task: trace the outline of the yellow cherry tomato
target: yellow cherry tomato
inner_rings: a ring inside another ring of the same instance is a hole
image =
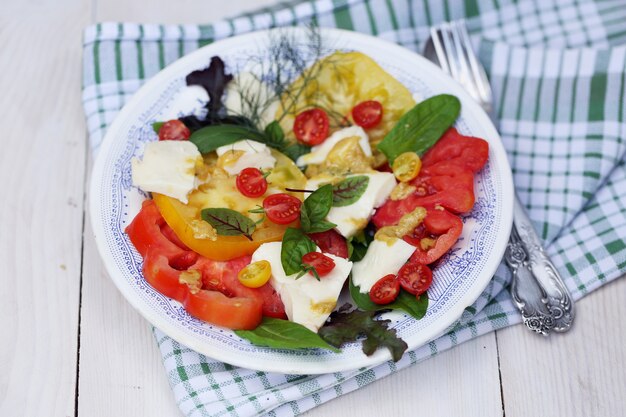
[[[271,264],[266,260],[259,260],[261,261],[254,262],[241,269],[238,275],[239,281],[245,286],[251,288],[259,288],[268,282],[271,276]]]
[[[414,152],[404,152],[397,157],[393,162],[392,169],[395,176],[400,182],[408,182],[417,177],[421,169],[422,162],[419,156]]]

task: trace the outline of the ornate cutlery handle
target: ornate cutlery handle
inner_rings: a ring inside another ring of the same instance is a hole
[[[544,335],[548,335],[551,331],[564,332],[570,328],[574,317],[573,305],[571,297],[558,272],[544,251],[540,240],[524,208],[516,196],[514,206],[514,223],[505,256],[505,260],[511,269],[513,277],[511,291],[514,302],[522,314],[523,320],[528,328]]]

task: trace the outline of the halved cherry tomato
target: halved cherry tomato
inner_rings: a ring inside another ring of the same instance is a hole
[[[263,174],[259,169],[252,167],[244,168],[237,176],[236,183],[237,188],[244,196],[254,198],[262,196],[267,190],[268,184]]]
[[[299,199],[291,195],[283,193],[276,193],[278,194],[273,194],[267,197],[263,200],[263,208],[268,219],[274,223],[284,225],[293,222],[299,218],[300,214],[300,210],[302,203]]]
[[[414,152],[405,152],[401,154],[394,160],[392,169],[395,177],[402,182],[407,182],[413,180],[419,174],[422,164],[420,157]]]
[[[293,130],[297,140],[307,145],[311,146],[320,144],[328,137],[329,131],[329,120],[328,116],[324,110],[317,108],[313,108],[299,113],[295,118]]]
[[[452,164],[462,167],[473,172],[479,171],[485,164],[488,158],[489,150],[488,143],[483,139],[461,135],[455,128],[450,128],[437,142],[434,146],[425,153],[422,158],[423,166],[426,167],[434,165],[443,161],[448,161]]]
[[[424,293],[430,286],[432,282],[432,270],[427,266],[418,262],[410,261],[401,267],[398,273],[398,281],[403,289],[412,294],[418,296]]]
[[[259,260],[248,265],[239,271],[238,276],[239,281],[245,286],[251,288],[257,288],[267,283],[271,277],[271,264],[266,260]]]
[[[422,264],[430,264],[436,261],[450,249],[457,241],[463,229],[463,223],[459,217],[445,210],[436,210],[428,210],[428,211],[423,223],[416,228],[413,233],[404,237],[405,241],[417,247],[410,260]]]
[[[329,257],[319,252],[309,252],[302,257],[302,263],[309,266],[313,267],[317,273],[318,276],[322,277],[328,275],[335,267],[335,262]]]
[[[355,123],[356,124],[364,128],[371,128],[377,126],[381,122],[383,115],[383,107],[380,102],[373,100],[368,100],[360,103],[353,107],[352,112],[352,117]]]
[[[324,253],[329,253],[342,258],[348,258],[348,248],[346,240],[343,236],[333,229],[323,232],[309,233],[308,236],[320,249]]]
[[[159,140],[186,140],[190,138],[191,133],[189,129],[180,120],[174,119],[166,122],[159,128],[158,134]]]
[[[388,304],[394,301],[397,297],[400,291],[400,283],[395,274],[388,274],[377,281],[370,290],[369,295],[372,302],[381,305]]]
[[[201,290],[196,293],[189,292],[183,302],[184,307],[188,313],[197,318],[214,324],[236,330],[250,330],[256,328],[260,323],[262,319],[262,304],[258,299],[239,297],[230,298],[221,293],[216,291]]]

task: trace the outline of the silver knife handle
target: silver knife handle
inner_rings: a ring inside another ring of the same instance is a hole
[[[511,288],[513,300],[521,312],[524,322],[528,328],[544,335],[548,335],[551,331],[564,332],[570,328],[574,317],[573,304],[569,293],[558,272],[543,249],[542,244],[524,208],[516,196],[514,206],[514,223],[505,256],[506,262],[511,269],[513,277]]]

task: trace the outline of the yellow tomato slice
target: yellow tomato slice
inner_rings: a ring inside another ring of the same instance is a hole
[[[286,111],[287,115],[281,121],[282,128],[293,139],[293,123],[296,115],[307,108],[320,107],[329,113],[329,118],[336,123],[343,117],[351,119],[351,111],[354,106],[366,100],[375,100],[381,103],[383,107],[382,121],[376,127],[366,130],[373,144],[380,142],[402,116],[416,104],[408,89],[365,54],[358,52],[336,52],[317,62],[290,86],[288,94],[284,96],[277,113],[279,119]]]
[[[261,215],[253,215],[246,212],[262,204],[263,198],[249,198],[242,195],[237,189],[234,176],[230,177],[216,177],[189,195],[189,203],[185,204],[176,199],[153,192],[153,198],[161,214],[167,223],[184,244],[194,251],[208,258],[221,261],[251,254],[263,243],[281,240],[284,233],[288,227],[293,225],[278,225],[268,221],[264,221],[258,225],[252,236],[252,241],[242,236],[226,236],[216,235],[214,230],[200,217],[202,209],[212,207],[229,208],[250,216],[254,220],[260,219]],[[272,152],[278,163],[267,178],[270,188],[276,192],[282,192],[286,188],[303,189],[307,180],[291,159],[276,151]],[[301,193],[291,193],[299,198],[303,198]]]

